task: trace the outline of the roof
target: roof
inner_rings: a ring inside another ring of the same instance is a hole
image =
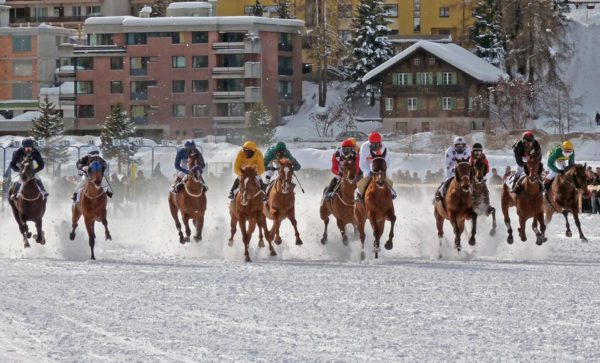
[[[374,81],[389,69],[407,58],[415,52],[420,49],[424,50],[443,60],[449,64],[466,73],[478,80],[485,83],[496,83],[499,77],[508,78],[507,74],[498,68],[488,63],[467,50],[455,44],[446,44],[427,41],[419,41],[393,57],[384,63],[367,73],[362,79],[362,83],[368,83]]]

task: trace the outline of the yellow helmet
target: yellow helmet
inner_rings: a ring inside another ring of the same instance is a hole
[[[573,151],[574,149],[572,142],[568,140],[567,140],[562,143],[562,149],[565,151]]]
[[[243,144],[243,148],[246,149],[250,150],[254,152],[257,150],[257,144],[253,141],[247,141]]]

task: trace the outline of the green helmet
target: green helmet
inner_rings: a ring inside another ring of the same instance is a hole
[[[287,150],[286,144],[282,141],[279,141],[275,146],[275,151],[278,152],[282,152]]]

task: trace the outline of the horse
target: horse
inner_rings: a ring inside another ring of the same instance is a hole
[[[344,245],[348,245],[349,241],[345,229],[346,224],[353,224],[356,233],[357,221],[354,212],[355,205],[354,196],[357,186],[357,181],[356,161],[354,157],[343,158],[341,159],[343,173],[340,181],[334,192],[334,196],[328,200],[324,200],[320,207],[320,217],[324,223],[324,231],[321,241],[322,245],[327,243],[327,230],[329,222],[329,216],[332,215],[336,218],[337,225],[342,237],[342,241]]]
[[[584,194],[589,194],[587,187],[587,179],[585,173],[587,163],[583,165],[577,164],[567,167],[562,175],[560,174],[555,178],[549,190],[546,195],[547,199],[544,205],[546,216],[545,221],[547,225],[551,220],[554,213],[562,213],[565,219],[566,225],[566,236],[571,238],[572,234],[568,219],[568,212],[572,214],[579,232],[581,241],[588,241],[582,232],[581,225],[578,214],[579,212],[578,191],[582,190]]]
[[[69,236],[70,240],[74,240],[75,236],[75,232],[79,218],[83,215],[86,228],[88,235],[91,252],[91,259],[95,260],[94,248],[96,235],[95,237],[94,225],[96,221],[101,222],[105,230],[105,240],[113,240],[108,228],[107,217],[107,196],[102,184],[102,180],[104,177],[104,172],[102,164],[98,161],[93,161],[89,166],[87,173],[87,181],[81,193],[79,200],[72,206],[72,231]]]
[[[387,166],[384,157],[375,157],[372,162],[372,178],[364,194],[364,203],[356,203],[354,209],[361,243],[363,250],[361,253],[361,260],[365,258],[364,246],[365,234],[365,223],[368,218],[373,230],[374,238],[374,245],[373,250],[376,259],[377,257],[380,250],[380,239],[384,230],[386,220],[390,222],[390,227],[389,236],[384,246],[388,250],[393,249],[394,226],[396,218],[393,202],[393,194],[390,186],[388,185],[386,176]]]
[[[264,214],[269,218],[273,220],[273,224],[270,237],[279,246],[282,242],[280,235],[280,227],[281,223],[285,218],[289,219],[295,231],[296,245],[303,245],[297,226],[297,222],[295,218],[295,194],[294,192],[295,184],[293,184],[292,179],[294,173],[292,164],[290,160],[286,158],[278,159],[278,176],[268,195],[268,206],[265,206]]]
[[[474,209],[478,216],[492,216],[492,228],[489,232],[490,236],[494,236],[496,232],[496,217],[495,215],[496,209],[490,205],[489,189],[488,188],[484,176],[486,166],[481,157],[482,156],[478,156],[473,164],[474,174],[473,187]]]
[[[269,244],[270,256],[278,256],[272,244],[271,234],[268,229],[266,223],[266,218],[263,212],[263,199],[264,193],[257,178],[257,171],[256,166],[249,165],[241,168],[241,171],[239,191],[234,199],[230,204],[230,215],[231,219],[230,224],[231,235],[228,243],[229,247],[233,245],[233,238],[236,232],[236,224],[238,224],[241,231],[245,250],[245,262],[251,262],[248,249],[250,240],[256,226],[263,229]]]
[[[472,246],[476,244],[476,237],[477,214],[474,210],[473,186],[474,170],[468,162],[459,162],[455,168],[455,175],[449,185],[446,193],[443,199],[434,203],[434,214],[436,221],[440,250],[440,259],[441,257],[441,247],[443,235],[443,228],[444,220],[449,220],[453,228],[455,236],[455,246],[457,251],[461,252],[461,236],[464,230],[466,220],[472,219],[472,227],[471,236],[468,242]]]
[[[35,180],[35,172],[33,162],[30,157],[26,157],[21,163],[20,168],[21,190],[19,194],[14,200],[9,199],[9,203],[12,209],[14,217],[19,227],[19,230],[23,237],[24,248],[30,248],[28,240],[32,235],[26,222],[33,222],[36,227],[36,233],[33,237],[37,243],[44,245],[46,241],[44,232],[42,228],[42,220],[45,213],[47,201],[40,190]],[[16,183],[14,183],[9,190],[9,195],[13,195],[16,187]]]
[[[168,200],[170,211],[179,235],[179,241],[182,245],[190,241],[191,231],[189,225],[189,220],[192,219],[196,232],[193,238],[196,243],[202,240],[202,233],[205,213],[207,206],[207,199],[205,191],[206,187],[201,172],[202,171],[199,165],[200,157],[199,153],[194,152],[188,156],[188,167],[189,173],[182,182],[183,186],[176,194],[169,192]],[[185,228],[186,236],[183,235],[179,218],[180,212]]]
[[[546,224],[544,222],[543,199],[541,180],[539,179],[538,172],[539,165],[541,161],[541,155],[532,153],[527,160],[527,164],[528,174],[522,183],[522,189],[520,193],[516,194],[510,192],[509,186],[505,183],[503,186],[501,201],[505,224],[508,230],[507,243],[512,244],[514,240],[512,233],[512,228],[510,223],[509,208],[515,205],[519,218],[519,226],[518,230],[521,241],[527,241],[525,229],[525,225],[528,219],[533,218],[532,228],[536,235],[536,244],[541,245],[547,240],[545,236]],[[539,223],[540,229],[537,228]]]

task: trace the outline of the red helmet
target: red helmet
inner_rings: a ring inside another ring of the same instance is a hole
[[[346,139],[342,142],[341,147],[354,147],[354,145],[352,141],[353,140],[347,139]]]
[[[534,140],[534,134],[530,131],[525,131],[522,136],[522,139],[525,141],[530,142]]]
[[[372,143],[377,142],[382,142],[382,140],[381,136],[378,132],[374,131],[369,135],[368,141]]]

